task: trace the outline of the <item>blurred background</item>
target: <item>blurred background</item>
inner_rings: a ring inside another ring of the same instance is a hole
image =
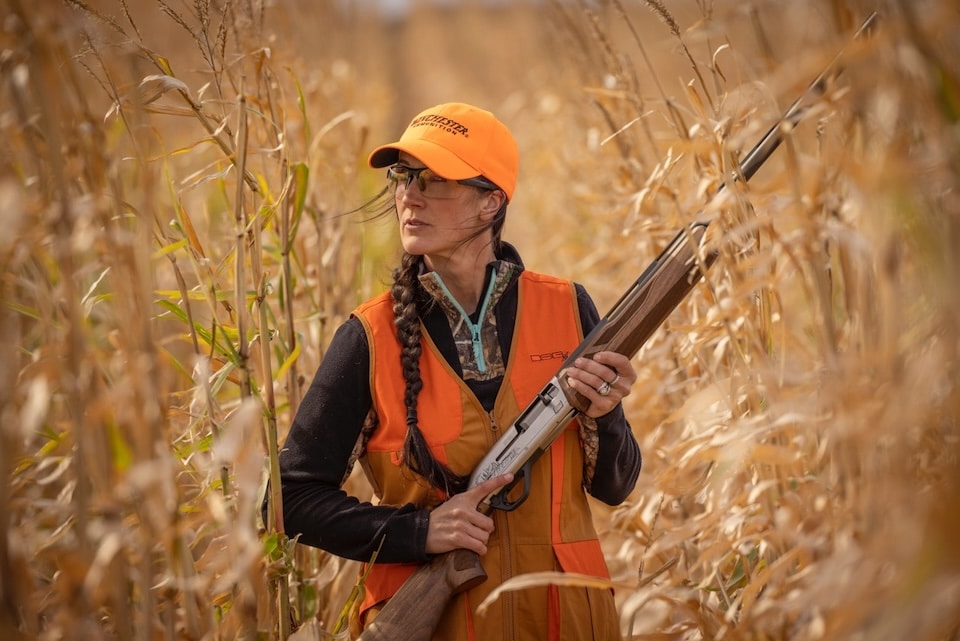
[[[606,311],[684,225],[708,220],[719,261],[635,358],[640,378],[625,406],[645,458],[640,482],[624,506],[594,506],[614,585],[625,639],[960,639],[960,476],[958,288],[960,140],[960,9],[950,0],[862,2],[854,0],[493,1],[2,0],[0,119],[0,258],[3,262],[0,389],[0,639],[307,639],[336,628],[356,580],[358,565],[297,544],[283,535],[276,496],[266,524],[259,520],[260,497],[291,419],[334,330],[359,302],[382,290],[400,254],[393,219],[357,211],[386,185],[382,173],[365,168],[368,150],[398,137],[412,116],[429,105],[457,99],[491,109],[514,131],[521,149],[521,174],[505,232],[531,269],[578,280]],[[831,72],[796,125],[782,128],[783,143],[748,183],[728,181],[750,149],[826,68]],[[356,469],[347,487],[363,499],[373,495]],[[870,35],[853,36],[875,10],[879,16]]]

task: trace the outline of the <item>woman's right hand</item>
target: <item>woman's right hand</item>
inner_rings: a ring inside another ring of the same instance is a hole
[[[461,548],[473,551],[480,555],[486,554],[489,537],[494,528],[494,520],[478,511],[477,506],[485,497],[511,482],[513,478],[513,474],[505,474],[494,478],[455,496],[441,504],[430,513],[426,545],[426,553],[431,554],[439,554]]]

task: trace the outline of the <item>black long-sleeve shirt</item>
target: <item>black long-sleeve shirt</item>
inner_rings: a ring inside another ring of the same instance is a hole
[[[300,535],[300,541],[352,560],[369,560],[378,542],[385,540],[377,562],[423,562],[429,558],[425,551],[429,512],[410,505],[399,507],[361,502],[341,489],[365,443],[363,429],[371,409],[369,346],[360,320],[351,317],[337,330],[296,415],[280,454],[284,526],[289,537]],[[622,503],[635,485],[641,463],[640,450],[620,405],[595,421],[581,415],[580,420],[588,429],[596,428],[596,456],[584,473],[584,484],[592,496],[610,505]],[[517,253],[505,243],[504,259],[513,264],[512,277],[494,306],[498,340],[504,359],[509,355],[517,307],[517,277],[523,268]],[[441,306],[429,305],[422,311],[424,326],[450,366],[463,378],[463,371],[451,327]],[[585,335],[598,323],[599,315],[594,304],[582,286],[576,285],[580,318]],[[502,378],[491,380],[467,380],[468,385],[487,410],[493,406]]]

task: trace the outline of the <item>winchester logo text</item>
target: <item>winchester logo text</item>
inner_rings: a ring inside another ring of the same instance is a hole
[[[469,137],[469,129],[460,123],[447,117],[433,114],[429,114],[414,119],[411,123],[410,127],[428,126],[442,129],[447,132],[454,135],[461,135],[465,137]]]

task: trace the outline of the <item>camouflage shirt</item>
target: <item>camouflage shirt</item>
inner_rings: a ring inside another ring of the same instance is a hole
[[[464,380],[489,381],[503,377],[505,370],[505,363],[500,349],[495,308],[503,292],[510,286],[519,270],[518,266],[505,260],[499,260],[492,263],[485,288],[486,293],[479,309],[472,314],[467,313],[450,295],[440,276],[435,271],[419,275],[421,284],[443,311],[449,323],[457,350]]]

